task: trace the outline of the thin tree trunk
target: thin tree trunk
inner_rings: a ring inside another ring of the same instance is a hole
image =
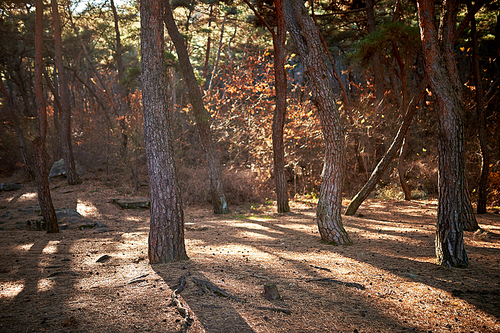
[[[73,185],[81,183],[81,181],[76,171],[71,139],[71,112],[68,87],[62,59],[62,42],[60,21],[57,0],[51,0],[53,25],[54,31],[54,59],[58,74],[59,80],[59,93],[61,105],[61,136],[62,154],[64,159],[68,184]]]
[[[290,212],[286,175],[285,170],[284,146],[283,139],[287,105],[286,101],[287,89],[287,82],[286,73],[284,68],[285,62],[285,51],[286,31],[283,13],[283,0],[274,0],[277,28],[275,32],[268,23],[248,0],[244,0],[249,7],[266,27],[272,35],[274,51],[275,86],[276,90],[276,105],[274,110],[272,130],[274,174],[277,198],[277,209],[278,213]]]
[[[59,229],[57,219],[51,197],[49,187],[45,151],[45,143],[47,131],[47,117],[42,85],[43,49],[43,0],[36,0],[35,23],[35,74],[34,81],[35,94],[39,124],[39,135],[33,140],[34,158],[34,167],[37,186],[38,197],[41,213],[45,221],[48,233],[58,233]]]
[[[486,122],[485,111],[484,94],[481,77],[481,72],[479,62],[479,55],[477,39],[476,21],[474,17],[471,21],[471,28],[473,67],[474,78],[476,89],[476,112],[478,119],[478,136],[481,152],[481,173],[478,193],[477,214],[485,214],[487,211],[486,207],[487,203],[487,193],[489,172],[490,156],[486,140]],[[470,1],[467,1],[467,5],[470,11],[472,6]],[[470,226],[467,225],[463,228],[468,231],[474,231],[469,229]]]
[[[285,50],[286,34],[285,23],[283,15],[283,0],[274,0],[277,24],[277,33],[273,35],[273,42],[275,55],[274,58],[275,80],[276,96],[276,104],[274,112],[272,130],[274,171],[277,200],[277,209],[278,213],[284,213],[290,211],[288,197],[287,182],[285,172],[285,161],[283,137],[287,106],[286,100],[287,96],[287,82],[286,73],[284,68],[285,62]]]
[[[439,31],[435,25],[435,4],[433,0],[418,0],[418,15],[427,73],[429,77],[431,86],[438,100],[438,107],[437,111],[439,130],[438,152],[439,170],[439,187],[438,218],[435,243],[437,260],[438,264],[453,267],[468,267],[468,260],[464,246],[463,229],[467,216],[466,212],[467,198],[466,192],[465,163],[463,140],[463,118],[464,107],[462,99],[462,91],[453,54],[454,27],[456,19],[457,0],[451,0],[443,3]]]
[[[429,81],[426,77],[421,84],[416,95],[415,96],[408,106],[404,119],[391,145],[373,171],[369,179],[360,191],[354,197],[346,210],[345,215],[354,215],[359,207],[372,191],[395,156],[400,149],[410,127],[417,106],[420,100],[425,96],[426,90],[425,90],[429,83]]]
[[[336,245],[353,243],[342,225],[341,211],[343,172],[345,165],[345,145],[344,134],[329,77],[328,68],[324,59],[324,54],[319,37],[318,30],[306,10],[301,0],[283,0],[283,10],[286,24],[305,69],[305,73],[309,78],[312,94],[312,99],[316,107],[320,119],[325,142],[325,156],[321,187],[316,213],[319,232],[323,241]]]
[[[210,92],[214,80],[217,73],[219,61],[220,59],[220,55],[222,48],[223,38],[225,27],[225,23],[227,18],[227,14],[223,17],[223,21],[221,25],[221,31],[218,49],[216,59],[210,80],[210,82],[207,91]]]
[[[204,65],[203,76],[205,80],[207,79],[210,54],[211,44],[211,31],[210,31],[207,39],[207,43],[205,57],[205,61]],[[208,29],[210,30],[213,18],[213,3],[211,3],[210,6],[210,11],[208,25]]]
[[[381,109],[384,97],[385,92],[384,81],[384,73],[382,65],[381,56],[379,52],[375,51],[372,58],[372,64],[374,72],[375,93],[376,97],[376,108],[377,110]],[[367,23],[368,33],[375,31],[376,27],[375,17],[374,10],[375,0],[366,0],[366,5]]]
[[[404,194],[405,200],[411,200],[411,191],[408,185],[404,175],[405,175],[404,160],[406,155],[408,144],[408,133],[406,133],[405,137],[404,137],[399,156],[398,161],[398,170],[400,185],[402,189]]]
[[[141,64],[144,122],[144,135],[148,169],[151,203],[150,229],[148,247],[148,253],[150,264],[163,263],[187,259],[184,241],[184,219],[181,198],[176,177],[172,144],[172,134],[170,129],[171,115],[167,94],[167,80],[165,71],[164,54],[163,0],[143,0],[140,7],[141,23]]]
[[[30,159],[27,151],[26,142],[23,132],[20,126],[19,120],[14,110],[17,109],[13,99],[9,94],[4,84],[2,79],[0,79],[0,89],[5,99],[9,113],[11,117],[14,127],[14,129],[18,137],[20,150],[26,172],[29,178],[35,177],[32,168],[32,163]]]
[[[188,90],[196,121],[196,126],[200,140],[206,155],[209,174],[213,209],[215,214],[222,214],[229,213],[229,210],[224,193],[223,188],[222,174],[218,154],[212,138],[210,127],[210,115],[204,106],[200,89],[196,80],[183,37],[177,29],[170,5],[169,0],[164,0],[165,6],[164,20],[170,37],[175,46]]]

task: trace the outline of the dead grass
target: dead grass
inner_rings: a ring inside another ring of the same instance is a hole
[[[144,210],[122,210],[108,201],[129,191],[117,187],[106,188],[101,182],[87,180],[81,185],[69,187],[62,181],[52,182],[52,194],[56,207],[74,208],[87,217],[98,220],[112,228],[107,233],[70,229],[57,234],[14,229],[14,221],[3,221],[0,239],[0,332],[172,332],[179,331],[182,319],[175,307],[169,306],[171,294],[182,276],[189,272],[193,277],[209,281],[237,297],[240,301],[197,292],[199,288],[188,275],[186,290],[181,292],[181,302],[189,308],[195,320],[189,332],[500,332],[500,216],[492,213],[477,217],[483,232],[476,234],[466,233],[466,248],[471,262],[468,269],[451,269],[434,265],[433,241],[437,203],[434,199],[407,202],[372,199],[365,203],[355,217],[344,217],[345,226],[355,245],[334,247],[320,242],[315,221],[315,206],[308,200],[292,202],[293,213],[278,215],[268,206],[250,208],[233,206],[231,215],[213,216],[210,207],[191,206],[185,209],[186,245],[190,261],[150,266],[147,259],[148,212]],[[18,192],[0,192],[0,216],[5,210],[37,205],[33,186],[28,185]],[[270,302],[261,295],[266,282],[275,282],[283,299]],[[95,262],[105,253],[112,257],[104,263]],[[343,283],[310,280],[330,277]],[[268,309],[279,308],[290,310],[291,315]],[[360,284],[366,289],[359,289],[348,283]]]

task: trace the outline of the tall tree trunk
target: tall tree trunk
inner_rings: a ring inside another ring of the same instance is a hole
[[[463,115],[464,107],[462,99],[462,91],[453,54],[454,26],[456,21],[455,13],[457,4],[456,0],[445,1],[442,6],[439,33],[435,23],[435,2],[431,0],[418,0],[418,15],[427,73],[429,77],[431,86],[438,100],[438,107],[437,111],[439,130],[438,153],[439,169],[439,188],[438,217],[435,243],[437,260],[438,264],[453,267],[468,267],[468,260],[463,239],[463,228],[467,217],[465,208],[467,204],[464,149],[463,142]]]
[[[222,48],[223,38],[227,16],[227,14],[225,14],[221,26],[221,31],[217,53],[215,62],[211,77],[210,76],[210,80],[207,91],[210,91],[212,87],[213,82],[217,73],[220,56]]]
[[[46,162],[45,145],[47,130],[47,117],[42,85],[43,49],[43,0],[36,0],[35,23],[35,72],[34,83],[35,95],[39,125],[39,135],[33,140],[34,158],[34,168],[37,187],[38,197],[41,213],[45,221],[48,233],[57,233],[59,230],[57,219],[51,197],[49,188],[48,175],[48,171]]]
[[[345,215],[354,215],[359,207],[372,191],[395,156],[400,149],[406,137],[419,101],[425,96],[426,90],[425,90],[430,81],[426,78],[421,84],[416,95],[415,96],[408,106],[404,119],[391,145],[373,171],[369,179],[360,191],[354,197],[346,210]]]
[[[283,13],[283,0],[274,0],[277,27],[275,31],[248,0],[244,0],[249,7],[266,27],[272,35],[274,51],[275,86],[276,90],[276,105],[274,110],[272,130],[274,171],[277,199],[277,209],[278,213],[290,212],[288,197],[287,182],[285,172],[284,145],[283,139],[287,105],[286,101],[287,89],[287,82],[286,73],[284,68],[285,62],[285,51],[286,31]]]
[[[477,31],[475,17],[471,21],[471,30],[473,66],[474,80],[476,88],[476,112],[478,120],[478,138],[480,146],[482,159],[481,162],[481,173],[478,193],[477,214],[485,214],[487,211],[486,207],[487,203],[487,192],[489,172],[490,156],[486,140],[486,124],[484,94],[481,77],[481,72],[479,62],[479,53],[477,41]],[[470,0],[466,2],[470,11],[472,6]],[[466,225],[465,230],[468,230]]]
[[[201,92],[196,79],[183,38],[176,26],[169,0],[164,0],[165,6],[164,20],[170,37],[175,46],[188,90],[196,121],[196,126],[201,143],[206,154],[209,174],[213,209],[215,214],[222,214],[229,213],[229,210],[224,193],[223,188],[222,174],[218,154],[212,139],[210,127],[210,116],[203,103]]]
[[[385,92],[384,81],[384,72],[380,53],[377,51],[375,51],[372,58],[372,64],[374,72],[375,93],[376,97],[376,108],[377,110],[381,109],[384,97]],[[373,0],[366,0],[366,4],[367,22],[368,33],[372,33],[376,28],[374,9],[375,1]]]
[[[64,69],[62,57],[62,42],[60,21],[60,17],[58,7],[57,0],[51,0],[53,25],[54,31],[54,57],[59,79],[59,93],[61,104],[61,137],[62,153],[65,164],[67,181],[71,185],[75,185],[81,183],[76,170],[71,140],[71,110],[70,106],[68,86]]]
[[[287,81],[285,69],[285,52],[286,31],[283,13],[283,0],[274,0],[277,24],[277,35],[273,34],[274,56],[275,83],[276,93],[276,104],[274,112],[272,130],[274,171],[277,200],[277,209],[278,213],[284,213],[290,211],[288,199],[287,182],[285,172],[284,144],[283,139],[287,105],[286,101],[287,91]]]
[[[342,224],[341,214],[343,171],[345,164],[345,145],[344,134],[329,77],[328,68],[324,59],[324,54],[319,37],[319,33],[314,23],[308,14],[301,0],[284,0],[283,9],[285,21],[293,42],[297,49],[309,80],[312,93],[312,99],[316,107],[320,119],[325,142],[325,156],[321,187],[317,210],[317,221],[320,234],[323,241],[333,244],[351,244],[352,242]]]
[[[148,247],[148,252],[150,264],[163,263],[187,259],[184,241],[184,219],[181,198],[176,176],[172,144],[172,134],[170,129],[171,113],[167,96],[167,81],[163,56],[164,52],[163,0],[143,0],[140,7],[141,23],[141,65],[144,119],[144,132],[151,200],[150,229]]]

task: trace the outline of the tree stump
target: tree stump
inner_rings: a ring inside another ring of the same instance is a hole
[[[281,298],[281,297],[278,291],[277,287],[275,283],[266,283],[264,286],[264,291],[263,295],[266,299],[271,300],[276,300]]]

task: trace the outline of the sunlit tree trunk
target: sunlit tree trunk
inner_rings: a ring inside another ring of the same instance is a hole
[[[169,1],[165,0],[165,10],[164,19],[169,35],[175,46],[188,90],[192,107],[196,121],[196,128],[202,145],[206,155],[209,174],[213,209],[215,214],[221,214],[228,213],[229,209],[226,200],[223,189],[222,173],[218,154],[212,138],[210,127],[211,118],[203,103],[201,92],[195,77],[194,73],[183,37],[179,32],[175,23]]]
[[[38,199],[40,207],[41,213],[44,219],[48,233],[55,233],[59,232],[59,228],[55,211],[52,201],[49,188],[47,162],[46,164],[45,144],[47,129],[47,120],[46,107],[44,98],[42,85],[43,59],[43,0],[36,0],[35,23],[35,72],[34,83],[35,95],[39,125],[39,135],[33,140],[34,158],[34,165],[35,177],[37,185]]]
[[[176,177],[172,144],[172,134],[170,128],[171,114],[167,94],[167,81],[164,58],[163,0],[143,0],[140,7],[141,23],[141,69],[144,121],[144,132],[148,171],[151,203],[150,224],[148,251],[150,264],[170,262],[179,260],[187,259],[184,241],[184,219],[180,193]]]
[[[283,8],[286,25],[298,53],[305,68],[304,72],[308,77],[313,101],[316,107],[320,119],[325,142],[325,158],[320,192],[317,209],[317,221],[320,234],[323,241],[333,244],[351,244],[352,242],[342,224],[341,213],[341,208],[343,173],[345,165],[345,143],[344,134],[330,81],[327,67],[317,28],[307,12],[301,0],[284,0]]]
[[[57,0],[51,0],[52,10],[52,14],[54,33],[54,58],[59,80],[59,94],[61,105],[61,137],[62,153],[65,164],[67,181],[71,185],[75,185],[81,183],[76,170],[71,140],[71,113],[69,97],[69,90],[64,69],[62,57],[62,42],[60,21],[60,17],[58,7]]]
[[[462,99],[462,91],[453,54],[453,46],[457,0],[449,0],[442,4],[439,32],[435,24],[435,2],[431,0],[418,0],[418,15],[427,73],[429,77],[431,86],[438,100],[437,112],[439,131],[438,147],[439,175],[439,188],[438,217],[435,244],[438,264],[453,267],[468,267],[467,255],[464,247],[463,230],[466,218],[466,207],[467,203],[465,169],[465,162],[463,140],[463,117],[464,107]]]
[[[274,54],[275,85],[276,91],[276,104],[274,112],[272,130],[274,171],[277,199],[277,209],[278,213],[284,213],[290,211],[288,197],[287,182],[285,172],[284,144],[283,139],[287,105],[286,101],[287,91],[287,81],[285,69],[285,54],[284,50],[286,38],[286,32],[283,14],[283,0],[274,0],[277,24],[277,33],[273,36]]]

